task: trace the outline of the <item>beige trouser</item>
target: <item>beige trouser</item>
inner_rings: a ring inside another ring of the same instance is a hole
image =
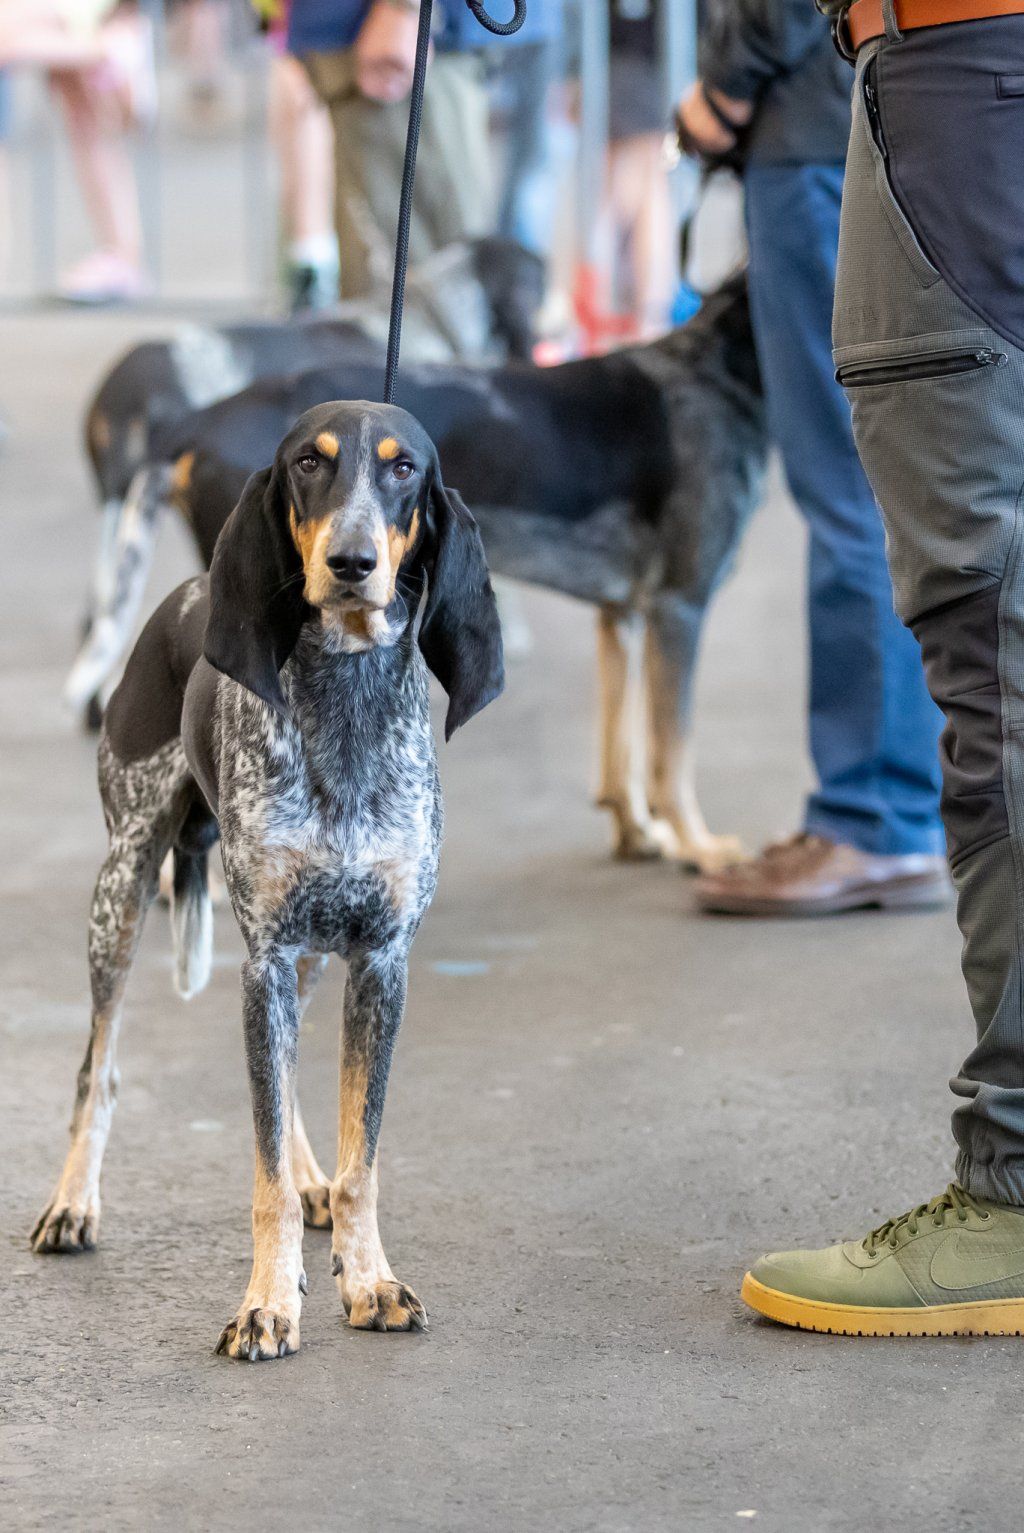
[[[341,262],[341,297],[352,300],[391,283],[409,108],[409,100],[391,104],[369,100],[357,87],[354,49],[309,53],[303,59],[315,89],[330,111],[334,131],[336,163],[336,220]],[[428,73],[410,240],[410,261],[417,264],[451,242],[490,233],[493,225],[493,179],[487,103],[480,60],[472,54],[435,54]]]

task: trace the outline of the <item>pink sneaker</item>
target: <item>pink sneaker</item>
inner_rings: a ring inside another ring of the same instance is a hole
[[[136,302],[149,295],[150,289],[148,281],[139,267],[113,252],[100,250],[84,258],[59,280],[58,295],[65,302],[84,305],[104,305]]]

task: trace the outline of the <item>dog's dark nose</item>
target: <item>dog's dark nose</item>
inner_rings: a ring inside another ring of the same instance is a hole
[[[327,566],[338,579],[346,582],[355,583],[363,581],[375,570],[378,560],[375,548],[368,544],[361,547],[329,555],[326,560]]]

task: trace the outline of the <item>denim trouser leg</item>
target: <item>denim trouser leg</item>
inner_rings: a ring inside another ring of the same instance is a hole
[[[895,615],[881,519],[854,445],[848,403],[833,376],[831,320],[843,175],[840,165],[751,166],[745,177],[753,325],[766,391],[771,433],[781,452],[789,486],[809,529],[810,748],[820,785],[807,806],[806,828],[875,854],[942,853],[937,740],[942,719],[927,692],[918,644]]]
[[[897,609],[921,642],[930,688],[944,711],[942,804],[963,937],[963,965],[978,1041],[952,1081],[958,1176],[969,1192],[1024,1206],[1024,332],[1018,280],[1024,198],[1018,99],[996,91],[995,79],[1024,79],[1024,25],[1015,17],[907,32],[907,43],[870,45],[859,54],[842,220],[834,328],[835,358],[851,401],[857,444],[884,513]]]

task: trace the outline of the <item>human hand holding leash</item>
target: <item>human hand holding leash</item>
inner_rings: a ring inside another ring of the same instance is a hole
[[[711,161],[722,161],[740,148],[744,130],[750,122],[754,111],[753,104],[728,97],[698,79],[681,100],[676,112],[676,127],[681,151],[690,156]]]

